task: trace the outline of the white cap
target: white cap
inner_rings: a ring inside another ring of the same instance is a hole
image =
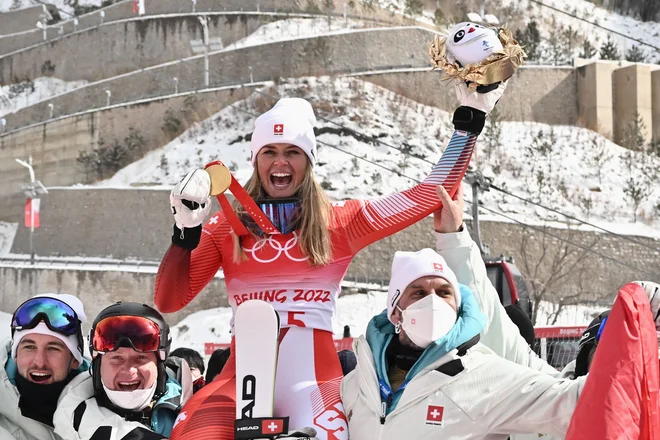
[[[660,284],[654,282],[646,281],[634,281],[634,283],[640,285],[645,291],[649,297],[651,309],[656,326],[656,330],[660,331]]]
[[[419,278],[427,276],[434,276],[443,278],[449,282],[453,287],[457,310],[460,306],[461,302],[461,295],[457,278],[444,259],[436,252],[430,248],[426,248],[416,252],[410,252],[398,251],[395,253],[392,265],[392,273],[388,291],[387,309],[388,313],[388,317],[391,322],[393,312],[401,297],[403,292],[411,283]]]
[[[309,158],[310,163],[314,166],[317,160],[317,149],[314,131],[316,120],[312,106],[309,102],[301,98],[281,98],[274,107],[257,118],[255,122],[251,140],[252,164],[254,165],[258,152],[266,145],[278,143],[285,143],[294,145],[302,149]]]
[[[54,337],[62,341],[67,347],[77,361],[81,363],[83,359],[82,354],[83,347],[79,347],[80,339],[77,335],[66,336],[60,333],[52,331],[42,320],[35,328],[16,331],[12,338],[12,357],[15,361],[18,346],[23,337],[30,334],[41,334]],[[35,295],[35,297],[47,297],[59,300],[70,306],[76,313],[81,322],[85,322],[87,320],[82,302],[75,296],[68,294],[50,294],[43,294]]]
[[[456,60],[463,66],[480,63],[492,54],[504,50],[498,35],[498,31],[493,28],[471,22],[464,22],[456,25],[450,29],[446,42],[449,61],[453,62],[452,56]]]

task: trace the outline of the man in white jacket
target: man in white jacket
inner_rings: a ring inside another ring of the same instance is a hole
[[[357,368],[342,381],[342,400],[347,416],[351,440],[398,440],[402,438],[427,439],[451,438],[460,440],[477,439],[506,439],[510,433],[544,433],[563,435],[567,429],[585,379],[571,380],[555,378],[549,375],[503,359],[477,341],[487,321],[470,289],[458,283],[455,276],[442,257],[429,248],[418,252],[397,252],[394,258],[386,310],[370,320],[366,335],[355,340],[354,347],[357,357]]]
[[[72,389],[61,399],[54,417],[55,432],[65,440],[95,440],[99,439],[130,440],[134,439],[151,440],[165,439],[169,437],[183,403],[181,385],[173,378],[168,375],[165,363],[171,343],[169,327],[160,313],[147,305],[129,302],[119,302],[106,308],[95,318],[90,333],[90,352],[93,356],[91,375],[75,379],[71,384]],[[178,371],[190,375],[190,368],[182,359]],[[188,375],[188,387],[192,392],[192,381]]]
[[[31,298],[16,309],[11,321],[12,339],[4,343],[0,352],[0,358],[3,368],[0,368],[0,428],[0,440],[13,438],[17,440],[56,440],[60,438],[53,432],[53,417],[59,397],[67,392],[71,381],[83,371],[88,369],[89,363],[83,359],[83,352],[81,323],[86,319],[83,306],[79,299],[71,295],[63,294],[43,294]]]
[[[538,357],[520,334],[518,327],[512,322],[499,300],[499,295],[487,276],[487,270],[478,247],[472,239],[463,223],[463,210],[464,206],[462,189],[459,190],[452,200],[442,186],[438,186],[437,194],[443,205],[442,210],[434,214],[434,226],[437,237],[436,249],[456,275],[459,282],[467,286],[475,295],[481,311],[487,316],[487,322],[481,333],[481,342],[498,355],[508,360],[524,366],[553,375],[558,375],[559,372],[542,359]]]

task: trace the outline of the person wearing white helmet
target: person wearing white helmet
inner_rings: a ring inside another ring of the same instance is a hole
[[[5,348],[0,351],[0,361],[4,367],[0,369],[0,426],[17,440],[37,440],[60,439],[54,434],[53,419],[60,397],[66,393],[72,380],[81,372],[89,369],[89,362],[83,359],[83,339],[81,325],[86,319],[83,305],[79,299],[74,296],[66,294],[41,294],[27,300],[16,309],[12,317],[11,326],[12,338],[1,346]]]
[[[359,337],[354,344],[358,366],[342,381],[342,399],[347,415],[351,440],[398,440],[402,438],[429,440],[448,438],[459,440],[506,440],[511,433],[544,433],[562,435],[566,432],[586,378],[576,380],[560,379],[501,358],[479,342],[480,333],[487,322],[472,291],[459,283],[444,259],[430,248],[415,252],[396,252],[392,265],[392,274],[385,310],[370,321],[365,336]]]

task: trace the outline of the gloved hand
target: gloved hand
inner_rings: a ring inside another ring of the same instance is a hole
[[[275,439],[279,440],[318,440],[317,436],[317,431],[313,428],[308,427],[292,431],[286,434],[282,434]]]
[[[172,189],[170,196],[170,201],[172,212],[175,218],[176,226],[180,229],[197,227],[202,224],[209,213],[211,208],[210,190],[211,184],[209,174],[203,170],[199,169],[195,169],[187,173],[185,177]]]
[[[464,81],[455,81],[455,91],[461,106],[469,107],[483,111],[488,115],[493,109],[497,102],[503,94],[507,86],[507,82],[500,83],[495,89],[491,90],[490,89],[494,86],[481,86],[475,91],[470,91]],[[490,90],[484,93],[480,92],[483,90]]]

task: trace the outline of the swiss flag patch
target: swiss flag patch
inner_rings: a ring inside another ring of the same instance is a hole
[[[443,265],[440,263],[433,263],[433,269],[439,271],[444,271]]]
[[[269,435],[282,434],[284,430],[283,420],[279,419],[267,419],[262,421],[262,432]]]
[[[427,407],[426,424],[441,425],[443,424],[444,406],[436,406],[430,405]]]
[[[284,124],[274,124],[273,129],[273,134],[276,135],[283,135],[284,129]]]

